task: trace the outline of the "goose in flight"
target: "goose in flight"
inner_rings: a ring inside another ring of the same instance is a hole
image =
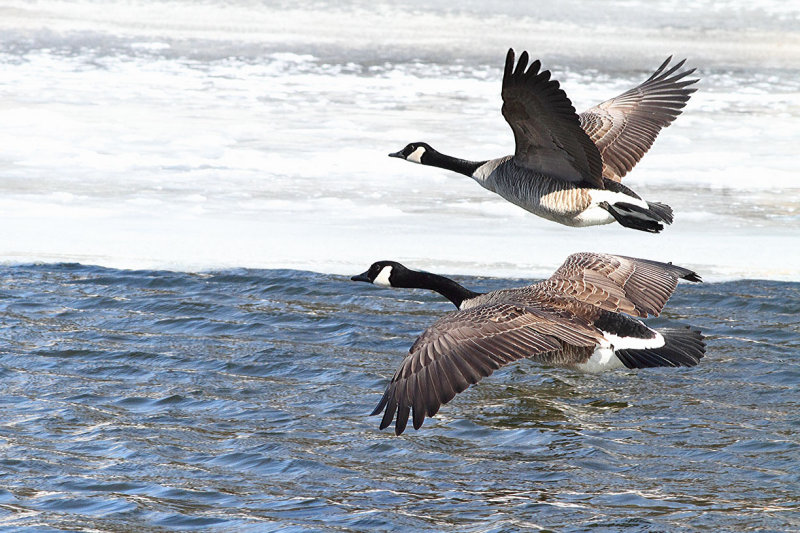
[[[372,415],[384,412],[380,428],[387,428],[396,416],[395,433],[399,435],[405,430],[410,414],[415,429],[459,393],[500,367],[523,358],[530,358],[543,364],[573,368],[594,373],[621,367],[629,368],[695,366],[704,355],[705,346],[701,332],[687,327],[650,328],[635,317],[657,316],[673,292],[679,279],[701,282],[696,272],[670,264],[621,256],[592,253],[570,255],[549,279],[525,287],[481,293],[474,292],[443,276],[411,270],[394,261],[377,261],[365,272],[350,279],[387,287],[420,288],[437,291],[459,309],[442,317],[419,336],[402,362]]]
[[[444,155],[423,142],[412,143],[390,156],[454,171],[471,177],[485,188],[500,195],[508,201],[534,214],[561,224],[580,227],[617,222],[626,227],[656,234],[673,221],[672,210],[667,204],[645,201],[620,181],[650,148],[659,132],[677,117],[695,89],[690,87],[697,79],[684,79],[696,69],[681,70],[685,59],[670,67],[671,56],[643,83],[578,115],[566,94],[537,59],[528,66],[529,54],[523,51],[516,65],[514,50],[509,49],[502,84],[502,113],[515,135],[515,154],[486,161],[472,161]]]

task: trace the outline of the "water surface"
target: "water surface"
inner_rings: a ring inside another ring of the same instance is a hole
[[[377,429],[379,417],[367,417],[414,338],[450,307],[437,296],[423,291],[386,291],[339,276],[287,270],[229,270],[196,274],[161,271],[130,271],[64,264],[2,267],[0,277],[0,526],[36,530],[128,530],[211,527],[243,531],[394,530],[507,531],[543,528],[557,531],[748,530],[788,531],[800,527],[797,503],[800,499],[798,417],[800,284],[753,280],[680,286],[657,324],[666,321],[696,325],[708,335],[708,354],[695,369],[625,370],[597,377],[520,360],[460,395],[418,431],[408,430],[400,437]],[[483,291],[522,284],[521,280],[458,277],[467,286]]]

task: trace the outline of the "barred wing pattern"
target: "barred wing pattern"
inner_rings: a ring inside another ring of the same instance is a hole
[[[484,305],[449,314],[436,322],[419,337],[395,374],[372,415],[385,411],[380,426],[381,430],[389,426],[396,414],[395,433],[399,435],[405,430],[410,415],[413,410],[413,425],[416,430],[422,425],[425,416],[435,416],[440,406],[448,402],[456,395],[502,366],[522,358],[548,353],[559,355],[563,352],[588,357],[592,350],[564,350],[565,346],[592,347],[600,340],[599,334],[589,322],[568,312],[504,303]]]
[[[514,161],[521,166],[571,182],[586,182],[603,189],[601,153],[582,128],[576,112],[571,102],[556,80],[550,80],[551,71],[540,71],[541,64],[538,60],[528,65],[528,52],[522,52],[515,68],[514,61],[514,50],[510,49],[507,56],[502,86],[502,113],[514,133],[516,146]]]
[[[684,80],[696,69],[678,71],[684,65],[685,59],[665,71],[671,60],[671,55],[644,83],[579,114],[580,124],[602,154],[602,176],[618,182],[637,163],[650,148],[661,129],[669,125],[681,112],[695,89],[687,86],[697,83],[697,79]]]
[[[569,256],[550,278],[533,286],[552,294],[570,297],[608,311],[625,313],[636,317],[658,316],[677,285],[678,279],[685,279],[691,281],[701,281],[698,275],[690,270],[670,264],[630,257],[592,253],[577,253]]]

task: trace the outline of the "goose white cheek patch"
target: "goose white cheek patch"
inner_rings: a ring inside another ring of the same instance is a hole
[[[418,147],[416,150],[407,156],[406,160],[421,164],[421,159],[422,155],[426,152],[424,147]]]
[[[384,287],[390,287],[391,285],[389,279],[391,274],[392,268],[391,266],[385,266],[376,277],[373,282],[373,284]]]

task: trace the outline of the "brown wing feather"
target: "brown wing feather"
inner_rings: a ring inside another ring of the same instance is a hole
[[[598,188],[603,188],[601,153],[582,128],[575,110],[566,94],[555,80],[551,80],[549,70],[539,71],[541,65],[538,60],[528,65],[528,53],[523,51],[515,68],[514,52],[511,48],[507,55],[502,87],[503,115],[514,132],[516,145],[514,161],[524,167],[572,182],[586,182]]]
[[[614,255],[590,253],[577,253],[569,256],[561,267],[548,279],[534,286],[551,294],[567,296],[609,311],[620,312],[640,317],[651,315],[658,316],[673,292],[679,279],[685,279],[691,281],[700,281],[699,276],[692,271],[672,264]]]
[[[668,69],[671,56],[643,83],[580,114],[580,124],[600,151],[603,164],[602,175],[617,182],[639,161],[652,145],[661,129],[668,126],[681,112],[695,89],[687,87],[700,80],[695,79],[685,80],[687,76],[693,73],[695,69],[677,72],[684,65],[685,59]]]
[[[413,412],[413,425],[416,430],[422,425],[425,416],[434,416],[441,405],[447,403],[457,394],[502,366],[525,357],[548,355],[558,364],[572,364],[586,361],[601,335],[588,321],[564,311],[554,311],[535,307],[501,303],[485,305],[449,314],[432,325],[418,338],[392,379],[373,415],[385,410],[380,426],[381,430],[389,426],[396,414],[395,431],[398,435],[404,431],[409,417]]]

